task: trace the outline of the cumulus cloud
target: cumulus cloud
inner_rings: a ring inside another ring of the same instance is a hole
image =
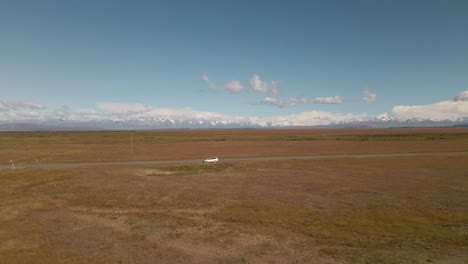
[[[468,101],[468,91],[464,91],[460,92],[457,96],[454,97],[453,101]]]
[[[24,118],[31,119],[41,119],[43,117],[43,113],[38,111],[26,111],[22,113],[22,115]]]
[[[142,112],[151,109],[151,107],[147,105],[143,104],[137,104],[139,103],[133,104],[124,103],[106,102],[102,102],[104,103],[99,103],[97,104],[97,108],[112,113],[125,113]]]
[[[242,91],[243,91],[244,87],[240,81],[236,80],[232,80],[220,85],[218,85],[211,80],[207,74],[208,73],[204,73],[202,76],[202,80],[208,85],[211,91],[221,91],[225,90],[229,91],[233,93],[238,93]]]
[[[224,84],[223,87],[227,90],[231,92],[236,93],[241,92],[244,88],[244,87],[241,82],[236,80],[232,80]]]
[[[21,101],[12,101],[0,100],[0,111],[13,111],[22,109],[41,110],[46,108],[42,105],[38,103],[33,102]]]
[[[315,103],[316,104],[340,104],[344,102],[340,96],[334,96],[332,97],[317,97],[312,99],[304,97],[295,97],[282,100],[272,97],[267,97],[260,101],[254,104],[261,105],[271,105],[276,106],[282,108],[292,107],[303,104]]]
[[[374,117],[363,114],[348,114],[319,111],[311,111],[288,115],[266,117],[244,116],[232,116],[214,112],[200,111],[189,108],[163,108],[145,104],[135,103],[105,102],[98,103],[95,108],[74,110],[66,106],[53,110],[46,111],[43,105],[36,103],[17,103],[1,101],[0,122],[30,121],[61,120],[77,122],[86,122],[91,121],[99,123],[114,122],[122,124],[123,128],[137,124],[147,127],[158,127],[158,124],[175,123],[184,124],[180,126],[192,127],[216,125],[249,126],[304,126],[327,125],[333,123],[366,121],[375,119]],[[468,118],[468,102],[465,98],[466,92],[462,92],[450,100],[424,105],[400,105],[393,108],[393,115],[397,120],[416,119],[426,119],[435,121],[454,120]],[[267,104],[282,108],[291,107],[302,104],[327,103],[342,103],[343,99],[339,96],[310,98],[302,97],[295,97],[281,100],[276,97],[268,96],[257,104]],[[390,119],[387,114],[376,117],[381,120]]]
[[[455,120],[464,118],[468,118],[468,91],[464,91],[455,96],[453,100],[449,100],[425,105],[402,105],[393,107],[392,111],[397,118],[405,120],[410,119],[425,119],[434,121],[451,120]]]
[[[437,103],[425,105],[421,105],[405,106],[402,105],[393,107],[392,111],[397,118],[406,120],[407,119],[424,119],[436,121],[449,120],[453,120],[463,118],[468,118],[468,101],[443,101]]]
[[[321,111],[310,111],[296,114],[266,118],[264,118],[258,121],[259,123],[264,125],[269,124],[275,126],[305,126],[328,125],[332,123],[350,122],[365,121],[370,119],[370,117],[366,115],[345,114],[325,112]]]
[[[0,100],[0,120],[14,120],[14,121],[18,120],[37,119],[42,119],[44,115],[42,111],[47,108],[43,105],[35,102],[21,101],[16,101]]]
[[[343,99],[339,96],[335,96],[331,97],[317,97],[313,99],[312,100],[313,103],[324,104],[341,104],[343,103]]]
[[[267,93],[269,89],[267,83],[261,80],[259,76],[254,74],[251,79],[249,83],[250,83],[250,87],[255,91],[263,93]]]
[[[264,94],[271,96],[278,96],[280,93],[279,84],[280,86],[280,81],[276,80],[270,81],[265,81],[261,79],[259,75],[254,74],[249,81],[249,85],[251,89],[250,91],[256,92]],[[240,80],[231,80],[221,84],[215,82],[210,79],[207,73],[203,73],[201,78],[208,86],[210,90],[214,92],[219,91],[228,91],[232,93],[239,93],[245,91],[245,87]]]
[[[363,100],[368,103],[372,103],[376,101],[377,94],[376,96],[376,94],[371,92],[367,89],[363,92]]]
[[[231,116],[215,112],[201,111],[194,110],[190,108],[164,108],[143,104],[134,104],[114,102],[105,102],[96,104],[96,109],[86,109],[74,110],[66,106],[47,112],[40,110],[24,109],[21,111],[14,111],[0,112],[0,121],[4,123],[6,121],[34,121],[39,122],[58,119],[63,121],[78,122],[86,122],[90,121],[102,124],[108,122],[117,122],[127,126],[132,126],[132,124],[140,124],[145,126],[149,126],[164,123],[182,123],[186,126],[209,126],[213,125],[252,126],[302,126],[325,125],[335,122],[365,120],[366,116],[360,115],[332,113],[317,111],[305,112],[297,114],[282,116],[265,117],[245,116]],[[273,97],[267,97],[264,101],[284,107],[309,102],[310,100],[303,97],[291,98],[283,101],[279,101]]]
[[[133,120],[140,121],[183,120],[197,121],[202,120],[206,121],[219,120],[229,118],[226,116],[215,112],[197,111],[190,108],[168,108],[156,107],[144,104],[134,104],[109,102],[107,103],[98,103],[96,108],[101,109],[100,118],[113,121],[122,121]]]
[[[265,81],[261,79],[259,75],[255,74],[254,74],[249,81],[250,87],[253,91],[265,94],[269,94],[271,96],[278,96],[280,92],[278,87],[280,83],[281,82],[276,80],[269,82]]]
[[[276,106],[282,108],[292,107],[301,104],[306,104],[310,102],[310,99],[302,97],[289,98],[285,100],[280,100],[276,98],[271,97],[267,97],[262,100],[256,103],[257,104],[263,104]]]

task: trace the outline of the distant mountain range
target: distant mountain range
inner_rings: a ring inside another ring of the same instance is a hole
[[[453,126],[455,127],[468,127],[468,123],[463,123],[465,124],[459,124]]]
[[[44,124],[24,123],[8,123],[6,124],[1,124],[0,127],[0,131],[5,131],[3,132],[12,131],[23,131],[27,132],[32,131],[81,131],[98,130],[102,130],[104,129],[98,127],[76,126],[57,126]]]
[[[0,123],[0,131],[89,131],[112,130],[140,130],[163,129],[225,129],[248,128],[293,128],[296,126],[283,126],[267,124],[260,125],[254,122],[215,121],[187,121],[181,120],[179,121],[166,119],[164,120],[132,120],[116,121],[108,120],[81,122],[62,120],[49,120],[42,122],[32,122]],[[438,121],[413,119],[405,120],[399,120],[392,118],[385,114],[377,116],[373,120],[349,122],[333,122],[328,125],[308,126],[299,126],[295,128],[377,128],[400,127],[468,127],[468,119]]]
[[[352,122],[337,124],[332,124],[329,126],[347,126],[354,127],[358,126],[365,127],[378,128],[401,127],[467,127],[468,125],[466,122],[468,121],[467,119],[459,120],[447,120],[439,121],[416,119],[401,120],[393,119],[388,119],[383,120],[379,119],[375,119],[373,120],[357,122]]]

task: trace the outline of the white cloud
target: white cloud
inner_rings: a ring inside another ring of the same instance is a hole
[[[241,92],[244,88],[244,87],[241,82],[236,80],[232,80],[224,84],[223,87],[227,90],[231,92],[236,93]]]
[[[244,88],[244,87],[240,81],[236,80],[232,80],[221,85],[218,85],[209,79],[209,76],[205,72],[202,76],[202,80],[206,83],[207,83],[211,91],[215,92],[216,91],[220,91],[227,90],[233,93],[237,93],[241,92]]]
[[[399,120],[414,119],[426,119],[435,121],[456,120],[463,118],[468,118],[468,100],[463,96],[467,93],[463,92],[457,95],[454,99],[426,105],[420,105],[394,106],[393,111],[393,117],[391,118],[386,114],[374,117],[363,114],[347,114],[318,111],[311,111],[288,115],[266,117],[244,116],[232,116],[215,112],[199,111],[188,108],[163,108],[145,104],[134,103],[104,102],[96,104],[96,108],[88,109],[74,110],[66,106],[58,109],[46,111],[43,105],[35,103],[16,103],[1,101],[0,118],[1,123],[21,120],[28,121],[60,120],[78,122],[121,122],[122,126],[131,126],[136,123],[146,126],[157,126],[164,123],[179,123],[189,127],[196,124],[204,126],[211,124],[219,125],[266,126],[304,126],[327,125],[331,123],[352,122],[372,120],[376,118],[380,120],[395,118]],[[310,98],[302,97],[295,97],[282,100],[269,96],[257,103],[273,105],[279,107],[291,107],[302,104],[325,103],[340,103],[344,100],[339,96]]]
[[[262,93],[267,93],[269,89],[268,86],[268,84],[266,82],[262,81],[258,75],[254,74],[251,79],[249,83],[250,83],[250,87],[255,91]]]
[[[280,92],[278,87],[280,83],[280,81],[276,80],[269,82],[271,83],[262,80],[257,74],[254,74],[251,78],[249,82],[250,86],[253,91],[265,94],[269,94],[271,96],[278,96]]]
[[[267,104],[276,106],[282,108],[292,107],[301,104],[306,104],[310,102],[310,99],[302,97],[289,98],[289,99],[284,100],[280,100],[276,98],[271,97],[267,97],[262,100],[256,103],[257,104]]]
[[[96,109],[88,109],[74,110],[66,106],[47,112],[26,109],[22,111],[16,111],[0,112],[0,121],[4,122],[22,120],[39,122],[50,120],[60,120],[74,122],[86,122],[91,121],[100,123],[105,122],[121,122],[125,125],[140,124],[147,126],[169,122],[174,123],[183,123],[187,126],[198,124],[206,126],[207,124],[222,125],[270,126],[301,126],[324,125],[334,122],[364,120],[366,116],[359,115],[331,113],[325,112],[315,111],[283,116],[264,117],[246,116],[233,116],[212,112],[194,110],[190,108],[162,108],[144,104],[134,104],[114,102],[106,102],[96,104]],[[311,100],[302,97],[292,98],[282,101],[272,97],[267,97],[263,101],[283,107],[287,107],[297,104],[305,103]]]
[[[43,113],[38,111],[25,111],[21,113],[22,118],[27,119],[41,119],[43,117]]]
[[[72,112],[71,108],[70,108],[67,106],[62,106],[62,107],[53,111],[52,114],[56,116],[67,116],[71,114]]]
[[[270,94],[273,96],[277,96],[281,93],[280,92],[278,87],[281,82],[279,80],[275,80],[270,83],[272,83],[272,87],[270,89]]]
[[[14,121],[21,120],[38,119],[42,119],[44,115],[42,111],[46,108],[44,105],[35,102],[21,101],[16,101],[0,100],[0,120],[7,120]]]
[[[282,108],[292,107],[303,104],[315,103],[316,104],[340,104],[344,102],[340,96],[334,96],[332,97],[317,97],[313,99],[305,98],[307,97],[297,97],[289,98],[285,100],[281,100],[276,98],[271,97],[267,97],[260,101],[254,104],[266,104],[276,106]]]
[[[312,100],[313,103],[324,104],[342,104],[343,102],[342,98],[339,96],[335,96],[331,97],[317,97],[313,99]]]
[[[258,75],[254,74],[250,80],[249,85],[252,91],[269,95],[270,96],[278,96],[280,93],[279,87],[280,81],[276,80],[268,82],[261,79]],[[233,80],[226,82],[222,84],[217,84],[210,79],[207,73],[202,73],[201,79],[208,85],[210,90],[214,92],[219,91],[228,91],[232,93],[239,93],[245,90],[245,88],[241,81],[237,80]]]
[[[402,105],[393,107],[392,111],[397,118],[405,120],[410,119],[425,119],[434,121],[451,120],[455,120],[464,118],[468,118],[468,91],[462,91],[456,96],[452,100],[448,100],[426,105],[412,105],[402,106]]]
[[[318,111],[311,111],[309,112],[304,112],[290,115],[273,117],[269,118],[265,118],[261,120],[263,123],[267,123],[276,126],[309,126],[324,125],[328,125],[332,123],[348,122],[355,121],[364,121],[369,120],[369,116],[365,115],[343,114],[326,112]]]
[[[73,111],[70,107],[66,106],[62,106],[61,108],[56,109],[51,112],[44,114],[44,118],[47,119],[58,120],[71,121],[75,121],[80,122],[89,121],[89,119],[86,114],[83,114],[82,111]]]
[[[363,94],[363,98],[365,102],[370,103],[372,103],[376,101],[376,99],[377,95],[375,93],[371,93],[370,91],[366,89]]]
[[[401,106],[395,106],[392,110],[395,116],[399,119],[407,120],[408,119],[424,119],[436,121],[449,120],[454,120],[462,118],[468,118],[468,101],[444,101],[436,103],[425,105]]]
[[[104,102],[102,103],[98,103],[97,106],[99,109],[104,110],[111,113],[124,113],[141,112],[146,111],[151,109],[151,107],[147,105],[141,104],[116,103],[114,102]]]
[[[22,109],[41,110],[46,108],[42,105],[38,103],[33,102],[21,101],[12,101],[0,100],[0,111],[13,111]]]
[[[457,96],[455,96],[453,100],[456,101],[468,101],[468,91],[464,91],[460,92]]]
[[[190,121],[194,122],[202,120],[202,121],[233,120],[236,119],[225,115],[213,112],[201,111],[197,111],[190,108],[163,108],[142,104],[112,103],[100,103],[96,106],[105,112],[100,113],[99,118],[104,120],[119,121],[126,121],[133,120],[131,121],[149,122],[171,120],[180,122],[181,121]]]
[[[93,115],[97,114],[97,111],[93,109],[79,109],[77,112],[77,113],[85,115]]]
[[[217,90],[217,88],[215,84],[210,80],[207,73],[203,73],[202,78],[203,81],[208,84],[209,88],[213,91]]]

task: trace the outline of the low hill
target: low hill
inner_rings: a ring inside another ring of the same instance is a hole
[[[92,127],[77,127],[59,126],[47,125],[43,124],[23,123],[6,123],[8,124],[4,124],[0,125],[0,131],[7,132],[14,132],[18,131],[18,132],[22,131],[26,132],[35,131],[74,131],[97,130],[101,130],[103,129]]]

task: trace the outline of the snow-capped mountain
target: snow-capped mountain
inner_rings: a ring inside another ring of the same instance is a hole
[[[381,114],[375,117],[375,120],[384,121],[384,122],[393,120],[395,120],[386,113],[382,113],[384,114]]]
[[[442,127],[459,126],[468,123],[468,118],[438,121],[414,119],[399,120],[384,113],[374,117],[352,117],[349,121],[339,117],[327,116],[318,114],[315,116],[307,116],[302,119],[296,116],[292,117],[284,117],[276,119],[272,118],[230,118],[225,116],[217,118],[204,118],[160,117],[146,118],[142,117],[138,118],[103,118],[92,120],[54,119],[36,120],[23,120],[12,122],[0,122],[0,131],[36,131],[53,130],[57,131],[64,130],[123,130],[134,129],[139,130],[162,129],[221,129],[244,128],[270,128],[293,127],[338,127],[342,128],[351,127],[372,127],[376,128],[395,127]]]

